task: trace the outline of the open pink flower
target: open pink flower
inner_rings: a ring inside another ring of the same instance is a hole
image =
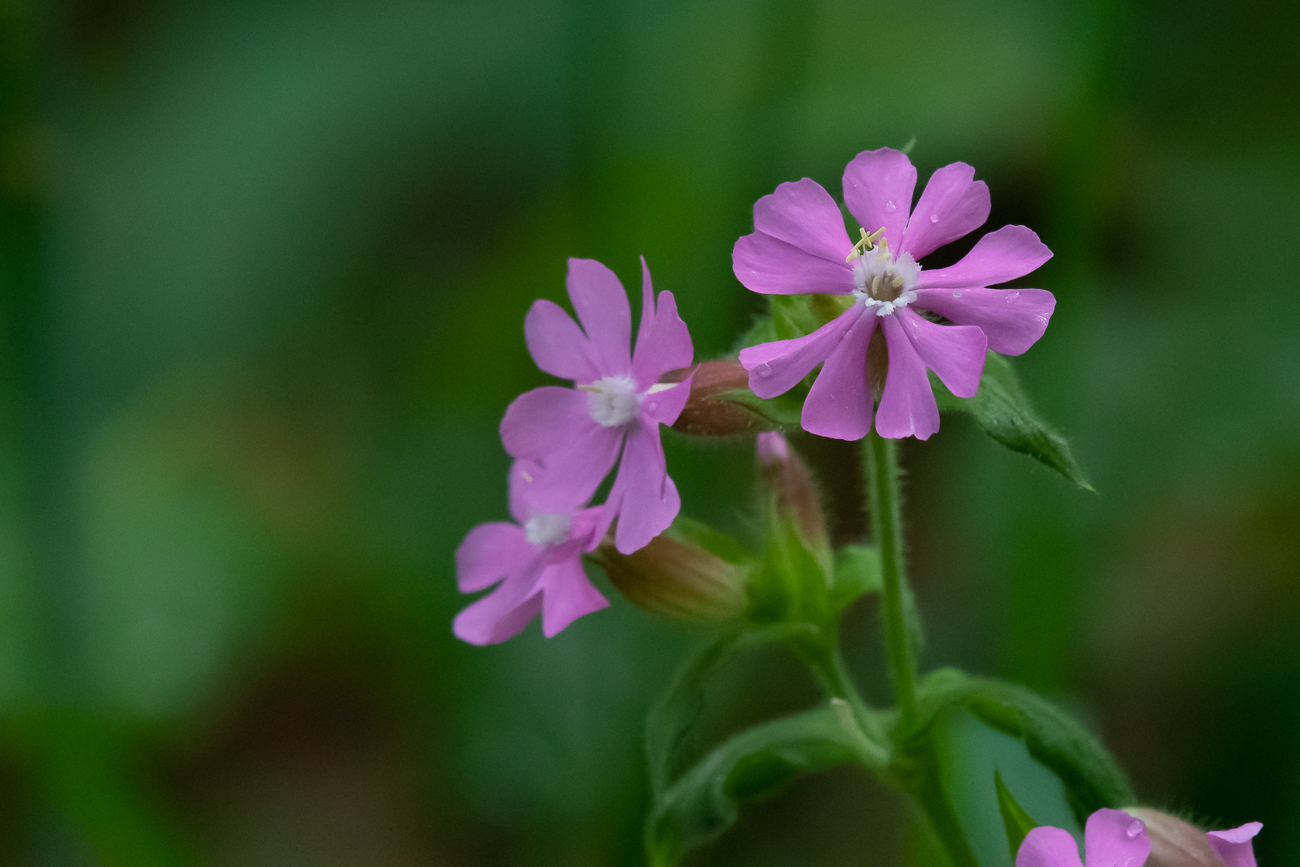
[[[1081,862],[1076,841],[1070,833],[1060,828],[1044,826],[1031,829],[1022,843],[1016,857],[1016,867],[1142,867],[1150,856],[1151,844],[1144,823],[1128,813],[1119,810],[1101,809],[1089,816],[1085,829],[1085,860]]]
[[[494,591],[462,610],[454,620],[453,633],[466,642],[481,645],[503,642],[521,631],[534,616],[542,614],[544,636],[552,637],[579,617],[608,606],[607,601],[586,577],[580,556],[597,548],[604,531],[598,532],[601,508],[565,508],[554,512],[537,506],[539,468],[527,461],[516,461],[510,472],[510,512],[518,523],[496,522],[479,525],[468,534],[456,552],[458,587],[466,594],[498,585]]]
[[[690,365],[693,354],[691,339],[670,292],[661,292],[656,306],[649,272],[643,259],[643,308],[634,352],[629,353],[631,312],[625,291],[614,273],[598,261],[570,258],[566,286],[581,328],[556,303],[537,300],[525,317],[525,334],[529,350],[541,370],[575,382],[576,389],[548,386],[528,391],[510,404],[501,425],[502,440],[509,455],[541,465],[536,501],[541,509],[558,509],[588,500],[622,454],[620,465],[597,528],[602,536],[616,517],[616,549],[625,554],[641,548],[670,525],[680,509],[680,497],[667,471],[658,426],[675,422],[689,396],[690,382],[659,383],[665,372]]]
[[[917,173],[904,153],[884,148],[859,154],[846,168],[843,179],[844,203],[862,228],[857,245],[849,239],[839,207],[821,185],[809,179],[783,184],[754,205],[755,232],[738,240],[733,251],[733,271],[745,287],[764,294],[828,293],[852,297],[851,305],[837,318],[807,336],[749,347],[739,353],[753,392],[765,399],[785,392],[822,364],[802,410],[801,426],[818,435],[849,440],[863,438],[871,429],[873,397],[868,370],[868,346],[879,323],[887,346],[888,370],[875,421],[880,436],[927,438],[939,428],[938,409],[925,371],[929,367],[956,396],[971,397],[978,388],[987,349],[1014,356],[1023,353],[1044,333],[1056,300],[1046,290],[988,288],[1032,272],[1052,255],[1031,229],[1009,225],[984,236],[960,262],[947,268],[923,270],[918,263],[926,254],[982,226],[991,210],[987,187],[965,163],[955,163],[935,171],[916,205],[910,209]],[[925,310],[952,323],[944,326],[918,314]]]

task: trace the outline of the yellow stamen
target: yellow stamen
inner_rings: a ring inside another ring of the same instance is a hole
[[[885,229],[882,227],[870,235],[864,228],[860,228],[860,240],[854,245],[853,250],[846,258],[846,263],[851,262],[875,248],[876,242],[880,241],[879,247],[885,248],[888,242],[883,239]]]

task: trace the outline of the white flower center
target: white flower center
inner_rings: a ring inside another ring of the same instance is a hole
[[[537,513],[530,516],[524,527],[527,541],[532,544],[550,546],[565,542],[569,537],[572,521],[572,514],[564,513],[559,514]]]
[[[612,377],[607,376],[593,383],[577,387],[588,392],[588,407],[593,419],[601,425],[607,427],[616,427],[625,425],[637,418],[641,407],[642,395],[637,394],[635,381],[630,376]]]
[[[883,244],[861,254],[853,263],[853,275],[856,287],[852,294],[868,308],[874,307],[877,316],[891,315],[898,309],[905,307],[917,298],[914,289],[921,270],[911,254],[904,252],[894,257]]]

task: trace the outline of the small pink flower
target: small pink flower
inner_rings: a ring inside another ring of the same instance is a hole
[[[1231,830],[1211,831],[1206,834],[1208,842],[1224,863],[1225,867],[1256,867],[1256,861],[1253,851],[1252,840],[1262,828],[1262,824],[1258,822],[1250,822]]]
[[[507,452],[516,458],[534,461],[541,466],[535,501],[540,509],[560,511],[588,500],[622,454],[620,465],[597,528],[601,537],[617,516],[616,549],[626,554],[642,547],[671,524],[681,507],[678,492],[667,472],[658,426],[675,422],[689,395],[691,382],[659,383],[665,373],[691,364],[693,349],[687,327],[678,315],[672,292],[661,292],[656,306],[648,268],[643,264],[643,304],[635,351],[629,354],[631,313],[625,291],[615,274],[598,261],[570,258],[566,285],[581,328],[555,303],[538,299],[525,317],[525,334],[529,350],[541,370],[575,382],[576,389],[548,385],[522,394],[508,408],[499,431]]]
[[[466,594],[498,585],[495,590],[461,611],[454,620],[453,633],[468,643],[482,645],[503,642],[519,632],[540,612],[545,637],[552,637],[580,616],[606,607],[609,603],[589,581],[582,567],[581,554],[595,550],[604,532],[597,532],[601,508],[571,508],[553,512],[536,507],[538,468],[526,461],[516,461],[510,472],[510,511],[518,524],[496,522],[479,525],[469,532],[456,552],[458,587]]]
[[[1028,832],[1016,856],[1016,867],[1143,867],[1151,851],[1151,842],[1142,821],[1121,810],[1101,809],[1089,816],[1085,829],[1086,860],[1081,862],[1076,841],[1070,833],[1062,829],[1048,826],[1037,827]]]
[[[851,307],[808,336],[745,348],[739,355],[754,393],[765,398],[784,393],[823,363],[802,410],[801,426],[813,434],[850,440],[863,438],[871,429],[873,398],[868,371],[868,346],[879,323],[888,351],[888,371],[874,423],[881,436],[927,438],[939,428],[938,409],[925,371],[929,367],[956,396],[972,397],[978,388],[987,349],[1014,356],[1023,353],[1043,334],[1056,302],[1044,289],[988,289],[1033,271],[1052,255],[1031,229],[1010,225],[984,236],[960,262],[947,268],[923,270],[917,262],[928,253],[975,230],[986,221],[991,207],[987,187],[967,164],[955,163],[935,171],[913,211],[911,204],[917,173],[904,153],[886,148],[859,154],[844,171],[843,186],[846,207],[863,228],[857,245],[849,239],[839,207],[821,185],[809,179],[783,184],[754,205],[755,232],[738,240],[733,251],[733,271],[745,287],[764,294],[828,293],[852,297]],[[916,312],[925,310],[954,324],[942,326]]]

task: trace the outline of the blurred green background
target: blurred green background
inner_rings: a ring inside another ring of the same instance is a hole
[[[455,642],[453,549],[473,524],[505,517],[505,468],[495,428],[510,398],[545,381],[524,350],[521,318],[534,297],[562,298],[566,256],[600,258],[634,287],[643,253],[660,288],[674,291],[701,360],[726,352],[762,306],[730,274],[731,244],[751,228],[751,204],[782,181],[811,176],[838,197],[842,167],[857,151],[908,142],[922,177],[950,161],[969,161],[992,190],[991,227],[1031,225],[1057,256],[1023,284],[1052,289],[1059,305],[1048,335],[1018,365],[1042,412],[1069,434],[1100,495],[1081,493],[952,416],[930,442],[906,444],[911,567],[928,629],[927,666],[951,664],[1025,683],[1062,702],[1105,736],[1148,804],[1185,809],[1218,826],[1263,820],[1257,851],[1268,864],[1300,863],[1300,856],[1300,511],[1300,3],[922,1],[900,4],[767,0],[500,2],[4,0],[0,15],[0,863],[42,865],[608,865],[636,863],[648,789],[639,741],[642,716],[700,630],[654,619],[621,600],[547,641],[536,626],[505,645],[480,650]],[[865,775],[845,770],[810,779],[746,813],[737,829],[693,864],[896,864],[916,849],[912,816]],[[734,529],[751,513],[751,445],[670,440],[669,463],[690,514]],[[814,690],[794,663],[775,650],[734,666],[710,700],[717,731],[812,701]],[[811,449],[845,539],[861,534],[851,450]],[[845,646],[874,696],[883,697],[873,608],[864,602],[849,614]]]

